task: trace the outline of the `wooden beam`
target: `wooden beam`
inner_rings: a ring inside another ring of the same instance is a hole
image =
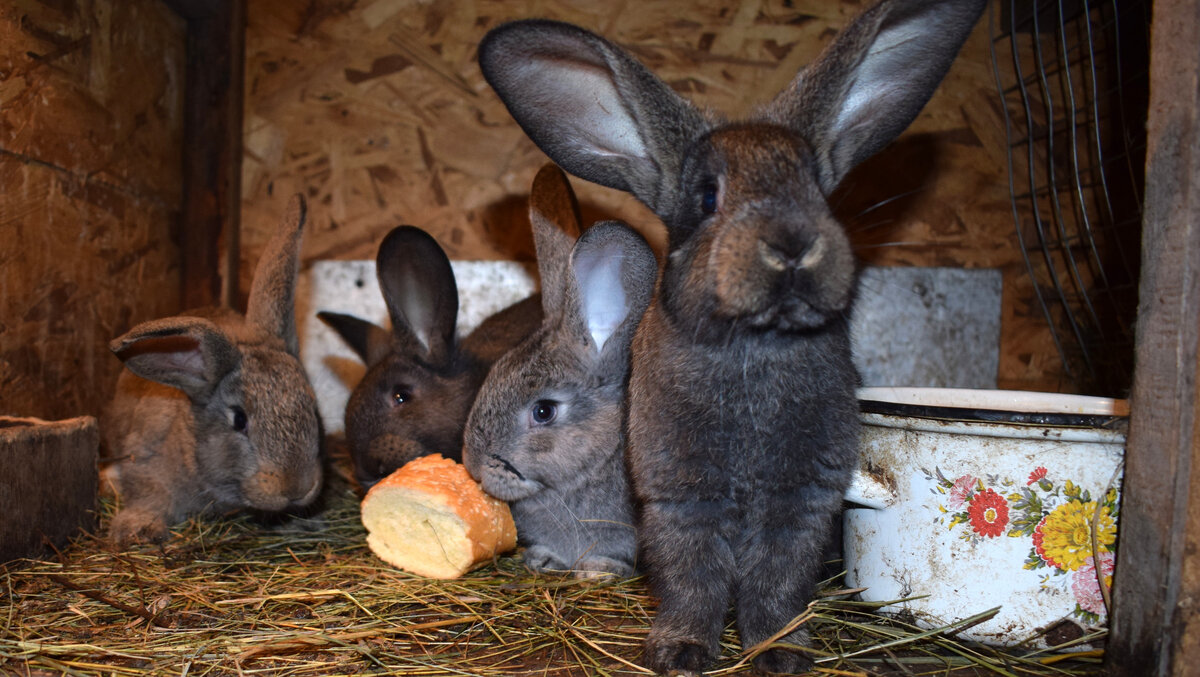
[[[1200,10],[1193,0],[1156,0],[1153,8],[1147,166],[1143,222],[1143,245],[1134,385],[1120,520],[1120,538],[1107,666],[1110,675],[1131,676],[1193,675],[1200,662],[1200,470],[1197,402],[1200,347],[1200,74]]]
[[[188,21],[188,52],[184,158],[184,197],[180,240],[182,256],[182,302],[184,308],[224,303],[232,305],[237,296],[237,281],[242,143],[242,119],[245,19],[245,1],[239,0],[199,3],[186,0],[170,0],[170,5]]]

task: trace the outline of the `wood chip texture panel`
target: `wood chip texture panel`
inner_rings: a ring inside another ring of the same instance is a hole
[[[821,0],[585,3],[543,0],[416,2],[405,0],[256,0],[248,4],[241,289],[247,288],[251,270],[288,195],[299,190],[311,198],[314,219],[305,259],[370,259],[383,235],[396,224],[409,223],[428,229],[455,259],[533,259],[533,248],[524,209],[531,179],[545,158],[524,135],[481,77],[475,48],[488,29],[513,18],[546,17],[573,22],[601,33],[629,49],[676,90],[699,104],[735,115],[774,96],[864,4]],[[1001,387],[1070,390],[1017,248],[1009,200],[1002,106],[995,87],[986,16],[926,109],[902,137],[850,175],[833,199],[851,231],[858,256],[867,264],[1000,268],[1004,277],[1003,332],[998,380]],[[585,219],[620,218],[632,223],[658,248],[665,239],[660,223],[632,197],[575,179]]]

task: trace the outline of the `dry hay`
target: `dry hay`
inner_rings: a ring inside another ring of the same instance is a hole
[[[591,582],[529,573],[517,557],[507,557],[451,582],[422,579],[383,565],[366,547],[355,494],[344,474],[333,474],[321,514],[272,526],[245,516],[183,524],[168,543],[116,553],[95,537],[84,537],[50,559],[13,561],[0,569],[0,673],[27,675],[334,675],[347,674],[515,676],[648,675],[637,663],[655,604],[642,580]],[[824,584],[821,596],[799,619],[813,635],[819,675],[1079,675],[1098,672],[1100,653],[1006,652],[954,640],[952,632],[988,616],[986,611],[953,627],[924,631],[874,612],[878,605],[857,602],[832,579]],[[724,635],[722,659],[708,675],[747,674],[752,670],[731,626]],[[105,520],[113,507],[103,505]]]

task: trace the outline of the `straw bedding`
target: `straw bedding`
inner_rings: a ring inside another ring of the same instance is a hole
[[[593,581],[534,574],[522,567],[519,556],[503,557],[454,581],[428,580],[398,571],[375,558],[367,548],[356,496],[339,458],[330,477],[320,512],[274,524],[247,515],[192,521],[178,527],[169,542],[117,553],[96,537],[86,536],[43,559],[13,561],[0,568],[0,673],[27,675],[478,675],[648,675],[638,664],[641,645],[656,606],[642,579]],[[818,675],[1085,675],[1100,671],[1100,652],[1066,653],[1001,651],[954,640],[952,627],[928,632],[876,613],[877,605],[856,602],[835,577],[824,584],[820,598],[796,621],[807,624],[814,639]],[[752,668],[730,625],[721,660],[709,675],[750,674]],[[102,524],[111,515],[112,505],[102,504]]]

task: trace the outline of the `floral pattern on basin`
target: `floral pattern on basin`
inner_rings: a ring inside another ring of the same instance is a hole
[[[938,496],[945,498],[937,503],[940,522],[974,545],[985,547],[988,540],[1000,537],[1029,539],[1031,549],[1023,567],[1028,570],[1046,570],[1040,581],[1042,590],[1069,590],[1077,603],[1072,615],[1085,624],[1098,625],[1105,621],[1106,609],[1100,581],[1110,590],[1115,557],[1119,486],[1108,487],[1098,499],[1069,479],[1056,478],[1046,467],[1035,467],[1023,481],[992,475],[977,477],[968,474],[950,479],[937,466],[931,471],[921,468],[927,480],[934,482]]]

